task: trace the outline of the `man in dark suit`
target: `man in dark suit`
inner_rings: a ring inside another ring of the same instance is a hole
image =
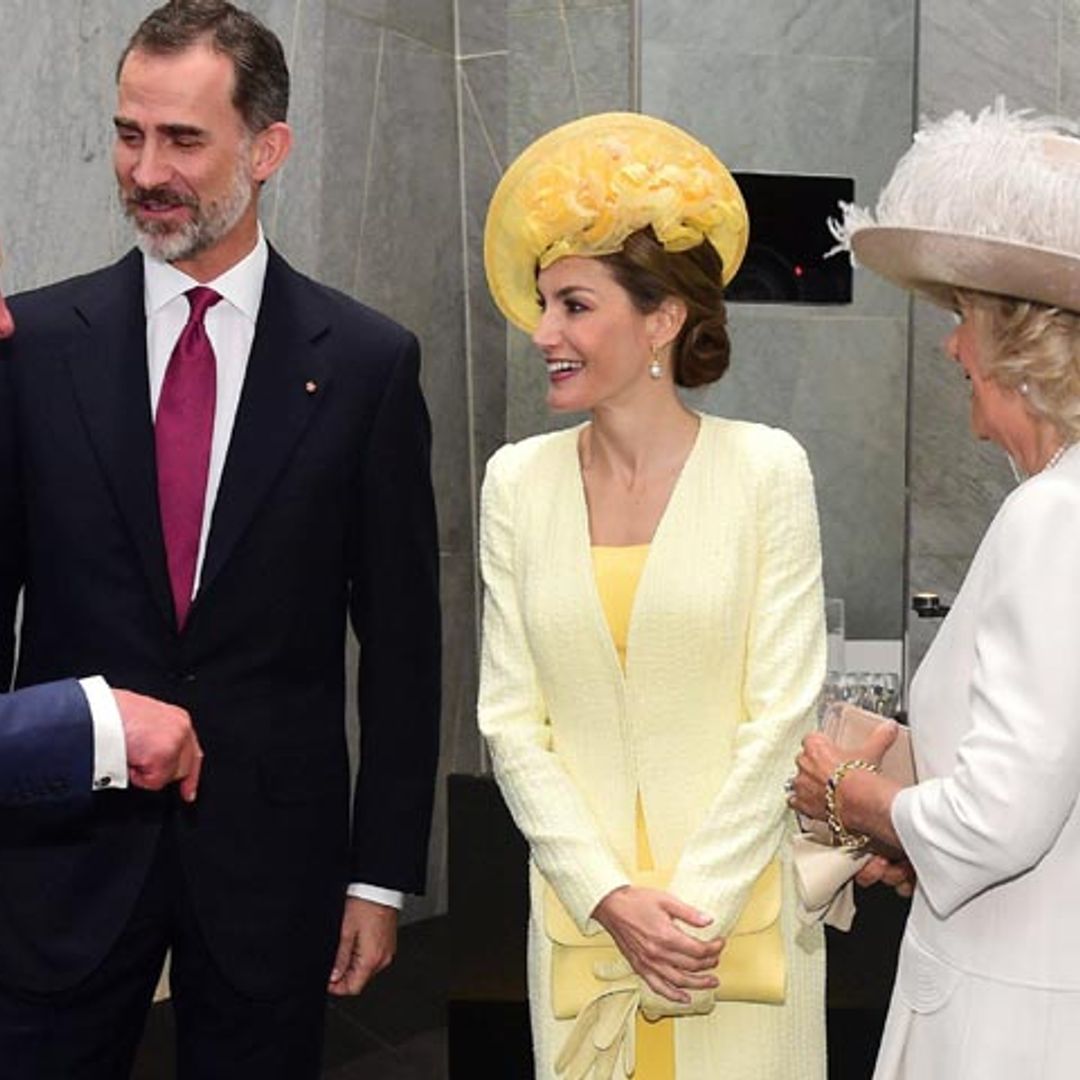
[[[112,691],[100,676],[79,680],[69,678],[0,695],[0,807],[20,807],[34,804],[78,802],[90,796],[90,792],[122,789],[130,779],[132,785],[155,791],[178,780],[180,796],[189,803],[196,797],[202,752],[186,711],[127,691]],[[14,320],[0,290],[0,341],[14,334]]]
[[[94,803],[79,818],[30,815],[0,833],[0,1063],[11,1080],[126,1077],[163,952],[170,945],[180,1077],[304,1079],[318,1075],[325,992],[354,993],[393,956],[398,893],[422,889],[437,751],[439,624],[429,422],[418,385],[419,348],[412,335],[378,314],[297,274],[266,245],[257,220],[258,191],[289,153],[288,75],[280,44],[258,21],[219,0],[186,0],[159,7],[137,30],[119,68],[114,161],[123,202],[143,249],[107,269],[11,300],[20,331],[0,349],[0,659],[10,664],[15,594],[26,583],[17,680],[25,684],[84,669],[189,709],[207,755],[196,804],[153,793]],[[347,617],[360,638],[360,760],[349,832],[343,653]]]

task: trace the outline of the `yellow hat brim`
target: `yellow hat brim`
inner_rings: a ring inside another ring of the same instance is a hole
[[[540,318],[536,281],[537,268],[549,245],[542,245],[528,219],[536,204],[537,188],[554,165],[579,157],[583,151],[615,137],[631,149],[648,144],[652,160],[671,164],[691,159],[697,169],[704,169],[712,194],[729,208],[723,225],[699,234],[715,246],[723,263],[723,285],[731,281],[744,257],[749,237],[749,225],[744,201],[732,174],[706,146],[678,127],[655,118],[636,113],[613,112],[589,116],[558,127],[529,145],[505,172],[489,204],[484,239],[485,270],[492,297],[507,319],[526,332],[534,330]],[[630,232],[657,223],[650,219],[637,222],[612,234],[613,242],[607,245],[571,244],[548,260],[575,254],[594,256],[616,252]],[[684,249],[696,241],[665,244],[671,250]],[[587,230],[591,220],[584,215],[575,223]],[[619,194],[611,193],[614,205],[618,207]]]

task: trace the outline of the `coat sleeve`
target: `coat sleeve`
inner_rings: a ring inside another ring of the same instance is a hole
[[[819,529],[811,472],[803,449],[785,432],[771,430],[754,452],[761,469],[758,481],[755,530],[759,539],[754,592],[748,624],[746,661],[742,684],[744,718],[736,731],[732,766],[707,813],[684,847],[669,887],[676,896],[714,916],[706,934],[727,933],[736,921],[753,883],[778,850],[789,813],[783,791],[783,780],[794,771],[793,762],[804,734],[812,727],[826,662]]]
[[[581,929],[591,929],[589,916],[599,901],[610,891],[629,882],[627,874],[603,838],[581,794],[552,747],[546,707],[533,662],[521,610],[515,564],[515,497],[518,487],[512,472],[518,447],[508,445],[490,460],[481,495],[481,564],[484,586],[482,657],[478,715],[480,728],[490,751],[495,775],[511,814],[530,845],[532,857]]]
[[[943,918],[981,891],[1030,869],[1050,850],[1080,795],[1080,574],[1080,491],[1065,479],[1048,476],[1036,486],[1019,490],[1002,510],[992,540],[991,560],[976,618],[974,661],[969,694],[970,727],[960,744],[951,774],[926,780],[900,793],[893,804],[893,821],[931,907]]]
[[[91,793],[93,748],[93,732],[90,710],[85,695],[76,680],[69,679],[35,686],[0,696],[0,806],[13,807],[44,803],[73,802],[89,798]]]
[[[350,614],[360,645],[359,685],[360,759],[354,798],[353,847],[349,880],[404,892],[423,892],[439,744],[441,657],[437,527],[430,469],[430,422],[419,384],[419,345],[410,333],[396,353],[359,472],[359,524],[350,554]]]

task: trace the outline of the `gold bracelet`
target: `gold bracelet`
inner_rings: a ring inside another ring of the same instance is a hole
[[[858,770],[880,773],[880,767],[876,764],[860,759],[852,759],[839,764],[826,781],[825,792],[826,822],[837,846],[849,849],[861,849],[869,843],[872,838],[867,834],[852,834],[846,829],[838,811],[836,798],[839,785],[849,771]]]

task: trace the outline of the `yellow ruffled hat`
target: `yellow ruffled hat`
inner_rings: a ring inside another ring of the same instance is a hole
[[[750,230],[744,200],[730,172],[708,148],[676,126],[642,114],[617,112],[592,115],[566,124],[537,139],[510,165],[495,191],[488,210],[484,242],[485,269],[492,296],[507,319],[528,333],[535,329],[540,317],[535,274],[564,256],[597,256],[616,253],[630,234],[650,225],[667,251],[685,251],[708,239],[722,258],[724,285],[731,281],[745,254]]]

